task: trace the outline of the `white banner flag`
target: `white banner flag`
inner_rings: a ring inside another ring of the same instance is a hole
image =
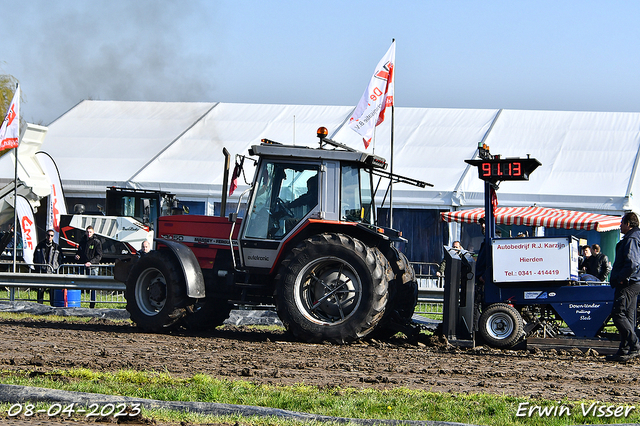
[[[49,154],[42,152],[37,152],[36,157],[45,174],[49,179],[51,183],[51,192],[49,196],[49,205],[47,217],[47,230],[52,229],[55,231],[54,241],[59,244],[60,222],[60,216],[67,214],[66,204],[59,174],[56,164]]]
[[[0,152],[18,147],[19,141],[19,107],[20,91],[18,86],[15,92],[10,106],[6,114],[0,130]]]
[[[34,253],[37,242],[37,231],[32,208],[27,199],[22,196],[18,196],[16,206],[16,210],[18,217],[18,222],[21,228],[23,257],[24,262],[28,264],[33,264]]]
[[[378,64],[367,88],[349,120],[349,126],[363,137],[365,149],[369,146],[375,127],[384,121],[384,114],[387,106],[393,106],[394,84],[395,46],[395,41],[393,41],[391,46],[383,58]]]

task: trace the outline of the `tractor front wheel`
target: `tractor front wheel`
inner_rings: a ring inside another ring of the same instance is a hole
[[[127,302],[127,309],[133,322],[142,330],[156,332],[170,328],[187,313],[184,307],[186,301],[185,286],[185,281],[180,267],[176,260],[168,253],[161,251],[152,251],[140,259],[133,267],[127,281],[125,295]]]

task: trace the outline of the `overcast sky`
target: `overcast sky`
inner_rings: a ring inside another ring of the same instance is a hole
[[[354,105],[358,102],[378,61],[396,38],[396,106],[403,107],[490,108],[640,112],[640,1],[543,0],[528,1],[384,0],[351,1],[145,0],[26,0],[11,2],[4,0],[2,11],[3,33],[0,73],[14,75],[20,82],[24,97],[21,114],[26,121],[47,125],[82,100],[188,101],[322,105]]]

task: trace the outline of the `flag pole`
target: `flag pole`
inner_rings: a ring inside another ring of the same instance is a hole
[[[394,107],[392,104],[391,109],[391,127],[390,150],[390,172],[393,177],[394,145]],[[393,178],[391,178],[390,185],[390,206],[389,223],[389,227],[393,229]]]
[[[16,261],[17,239],[17,173],[18,165],[17,167],[18,161],[18,146],[14,150],[15,162],[14,185],[14,214],[13,237],[13,272],[16,273]]]
[[[16,271],[16,262],[17,240],[17,189],[18,181],[17,183],[18,169],[18,145],[14,149],[15,164],[14,177],[14,215],[13,238],[13,267],[12,269],[15,274]],[[18,83],[16,83],[16,93],[18,89]],[[19,115],[17,118],[19,119]]]
[[[394,119],[395,97],[395,64],[394,62],[393,75],[393,101],[391,107],[391,124],[390,147],[390,170],[392,177],[393,175],[394,145]],[[390,202],[389,227],[393,229],[393,179],[391,179],[390,184]],[[392,39],[392,44],[395,43],[395,38]]]

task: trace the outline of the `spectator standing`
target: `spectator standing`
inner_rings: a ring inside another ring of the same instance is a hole
[[[89,275],[98,275],[97,267],[92,267],[92,265],[98,265],[102,257],[102,246],[100,241],[95,234],[92,226],[88,226],[86,229],[86,234],[80,241],[75,258],[79,263],[85,265],[84,274]]]
[[[39,242],[35,249],[34,256],[34,262],[36,265],[36,270],[40,273],[55,273],[59,267],[62,254],[59,245],[54,240],[55,232],[51,229],[46,232],[45,239]],[[37,303],[43,303],[45,288],[38,288],[37,293]]]
[[[87,226],[85,235],[80,241],[75,258],[79,263],[84,265],[82,273],[86,275],[98,275],[98,270],[97,266],[91,266],[99,264],[102,257],[102,247],[101,242],[95,234],[92,226]],[[96,291],[91,289],[90,294],[91,303],[89,304],[90,308],[94,308],[96,299]]]
[[[612,312],[612,319],[620,334],[620,346],[617,353],[607,359],[617,361],[627,361],[640,355],[640,343],[635,331],[635,315],[637,307],[637,299],[640,292],[640,224],[636,213],[629,212],[623,216],[620,229],[624,237],[616,246],[616,255],[611,273],[610,282],[615,291]]]
[[[44,239],[38,243],[35,249],[34,256],[34,262],[36,265],[37,271],[41,273],[52,273],[56,272],[60,264],[61,252],[59,245],[54,240],[55,233],[54,230],[48,230]]]

